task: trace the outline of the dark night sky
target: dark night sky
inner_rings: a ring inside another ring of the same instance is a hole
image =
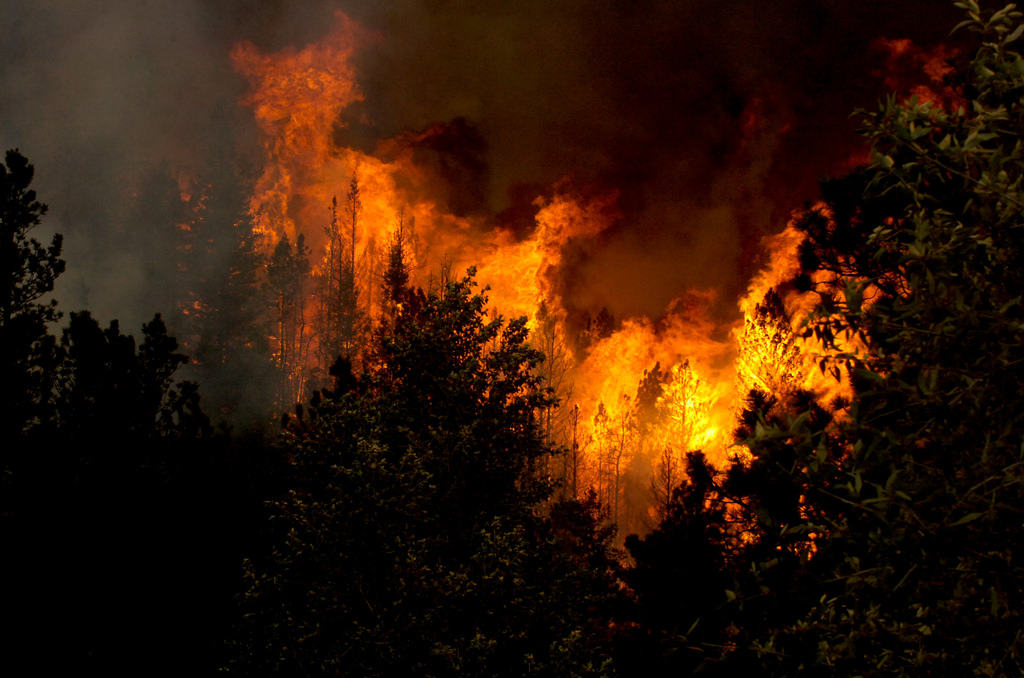
[[[329,31],[340,8],[375,34],[356,59],[365,98],[338,140],[369,147],[378,139],[461,117],[478,134],[483,171],[475,174],[469,208],[496,214],[509,208],[516,185],[548,185],[570,174],[581,184],[617,188],[624,217],[616,230],[581,256],[571,275],[578,304],[609,305],[620,315],[657,312],[686,286],[715,286],[732,299],[744,286],[759,236],[782,228],[789,210],[814,197],[817,178],[840,169],[859,145],[849,113],[856,106],[872,106],[883,93],[888,60],[876,39],[910,38],[923,50],[946,38],[959,17],[951,2],[918,0],[632,1],[600,2],[549,0],[498,3],[467,0],[398,0],[389,2],[216,0],[6,0],[0,7],[0,146],[17,147],[36,165],[39,196],[52,207],[46,228],[64,232],[69,269],[58,290],[65,311],[90,306],[102,320],[118,316],[131,328],[171,301],[167,283],[175,274],[167,249],[174,216],[173,178],[186,169],[215,185],[226,206],[258,172],[259,144],[250,112],[238,103],[248,85],[231,67],[230,48],[243,39],[266,51],[304,45]],[[219,219],[229,224],[229,207]]]

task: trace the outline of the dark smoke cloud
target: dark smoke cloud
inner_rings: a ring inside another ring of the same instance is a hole
[[[384,2],[249,0],[6,0],[0,9],[0,145],[20,148],[37,167],[36,188],[52,208],[47,227],[65,233],[69,268],[59,290],[64,309],[90,307],[102,318],[120,317],[131,327],[158,310],[170,311],[176,284],[191,284],[173,263],[181,206],[175,192],[183,175],[214,186],[219,209],[207,217],[211,239],[227,233],[257,164],[259,144],[249,112],[238,104],[247,84],[230,66],[229,49],[238,40],[250,40],[265,52],[309,43],[331,30],[334,11],[341,9],[379,35],[359,57],[360,83],[367,99],[338,139],[368,147],[378,140],[459,118],[474,146],[468,151],[453,150],[452,200],[464,209],[515,215],[531,186],[549,185],[571,174],[579,184],[620,189],[624,217],[617,230],[573,256],[574,268],[563,272],[571,303],[581,308],[608,306],[616,315],[657,314],[686,287],[718,287],[725,310],[745,284],[761,234],[782,228],[788,210],[814,197],[817,178],[840,167],[858,146],[848,114],[854,106],[871,106],[880,95],[885,56],[870,46],[876,37],[909,38],[925,48],[944,38],[958,17],[950,2],[858,0],[699,1],[667,0],[481,2],[474,0],[395,0]],[[427,149],[436,164],[445,147]]]

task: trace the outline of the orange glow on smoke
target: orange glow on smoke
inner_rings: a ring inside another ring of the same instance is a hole
[[[887,90],[896,92],[907,98],[915,95],[918,100],[949,108],[959,97],[947,83],[946,78],[954,73],[955,69],[950,63],[958,54],[957,49],[941,44],[929,51],[921,49],[908,39],[894,39],[878,38],[873,46],[885,53],[887,58],[884,73],[884,85]],[[929,84],[922,84],[916,80],[920,73],[924,73],[929,79]],[[911,82],[907,76],[914,78]]]

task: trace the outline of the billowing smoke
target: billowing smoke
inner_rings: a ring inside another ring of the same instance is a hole
[[[527,230],[532,226],[534,198],[567,176],[579,187],[617,190],[622,217],[611,230],[567,253],[559,275],[566,306],[596,312],[606,306],[616,319],[659,314],[687,288],[718,289],[717,314],[728,317],[756,262],[759,238],[784,226],[788,211],[815,197],[818,177],[841,171],[861,152],[849,114],[855,106],[873,106],[885,87],[892,56],[877,39],[908,40],[924,50],[944,39],[958,16],[950,2],[861,0],[752,2],[532,0],[512,3],[432,0],[358,1],[332,0],[7,0],[0,7],[0,146],[17,147],[37,166],[36,189],[51,208],[46,227],[64,233],[69,266],[58,290],[63,309],[91,308],[102,319],[118,317],[131,328],[158,310],[173,315],[182,288],[208,282],[231,241],[227,236],[258,173],[259,140],[251,111],[240,103],[249,85],[230,60],[232,46],[247,40],[265,54],[317,41],[335,26],[335,12],[342,11],[367,29],[354,61],[364,100],[350,108],[335,134],[337,144],[369,150],[398,135],[419,135],[420,162],[435,169],[453,213],[485,215],[492,227]],[[184,268],[173,256],[184,246],[180,223],[202,192],[207,260]],[[448,123],[445,134],[422,134],[437,122]]]

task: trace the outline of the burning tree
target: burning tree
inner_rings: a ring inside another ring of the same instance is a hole
[[[393,327],[402,311],[408,292],[411,271],[409,261],[411,238],[411,224],[407,224],[404,210],[400,210],[395,230],[387,244],[385,254],[385,265],[381,287],[382,296],[381,303],[382,308],[381,325],[385,331]]]
[[[652,420],[648,427],[652,445],[647,455],[651,457],[652,471],[649,475],[648,489],[654,503],[653,507],[658,518],[663,518],[669,513],[673,495],[685,479],[686,456],[701,449],[712,441],[717,432],[711,424],[709,415],[714,399],[706,381],[698,375],[687,359],[671,368],[662,383],[658,367],[649,376],[645,374],[646,389],[653,401],[648,419]],[[642,382],[641,392],[645,389]]]
[[[353,173],[341,220],[339,220],[337,198],[332,200],[329,223],[325,228],[327,242],[319,276],[319,303],[317,321],[320,368],[325,371],[339,356],[351,360],[359,350],[359,337],[361,326],[361,314],[359,308],[359,290],[356,278],[356,245],[362,209],[357,178]]]
[[[739,356],[737,367],[740,393],[745,394],[754,389],[783,399],[798,387],[802,378],[802,364],[797,336],[779,293],[774,289],[768,291],[761,302],[755,305],[753,314],[745,318],[744,330],[739,339]]]
[[[547,309],[543,302],[537,313],[537,326],[533,333],[533,343],[544,356],[537,368],[543,387],[555,396],[555,400],[538,412],[539,425],[546,441],[553,448],[570,448],[569,454],[554,456],[543,461],[541,470],[547,475],[561,480],[561,495],[575,497],[578,477],[579,448],[573,441],[573,411],[566,405],[571,399],[573,388],[570,372],[573,366],[572,357],[562,335],[562,328],[557,320]]]
[[[609,506],[612,523],[618,525],[620,518],[620,509],[622,505],[623,475],[628,460],[632,458],[636,451],[638,442],[638,432],[636,418],[631,398],[623,393],[614,409],[606,407],[604,402],[600,402],[594,417],[595,475],[595,482],[597,493],[601,500]]]

